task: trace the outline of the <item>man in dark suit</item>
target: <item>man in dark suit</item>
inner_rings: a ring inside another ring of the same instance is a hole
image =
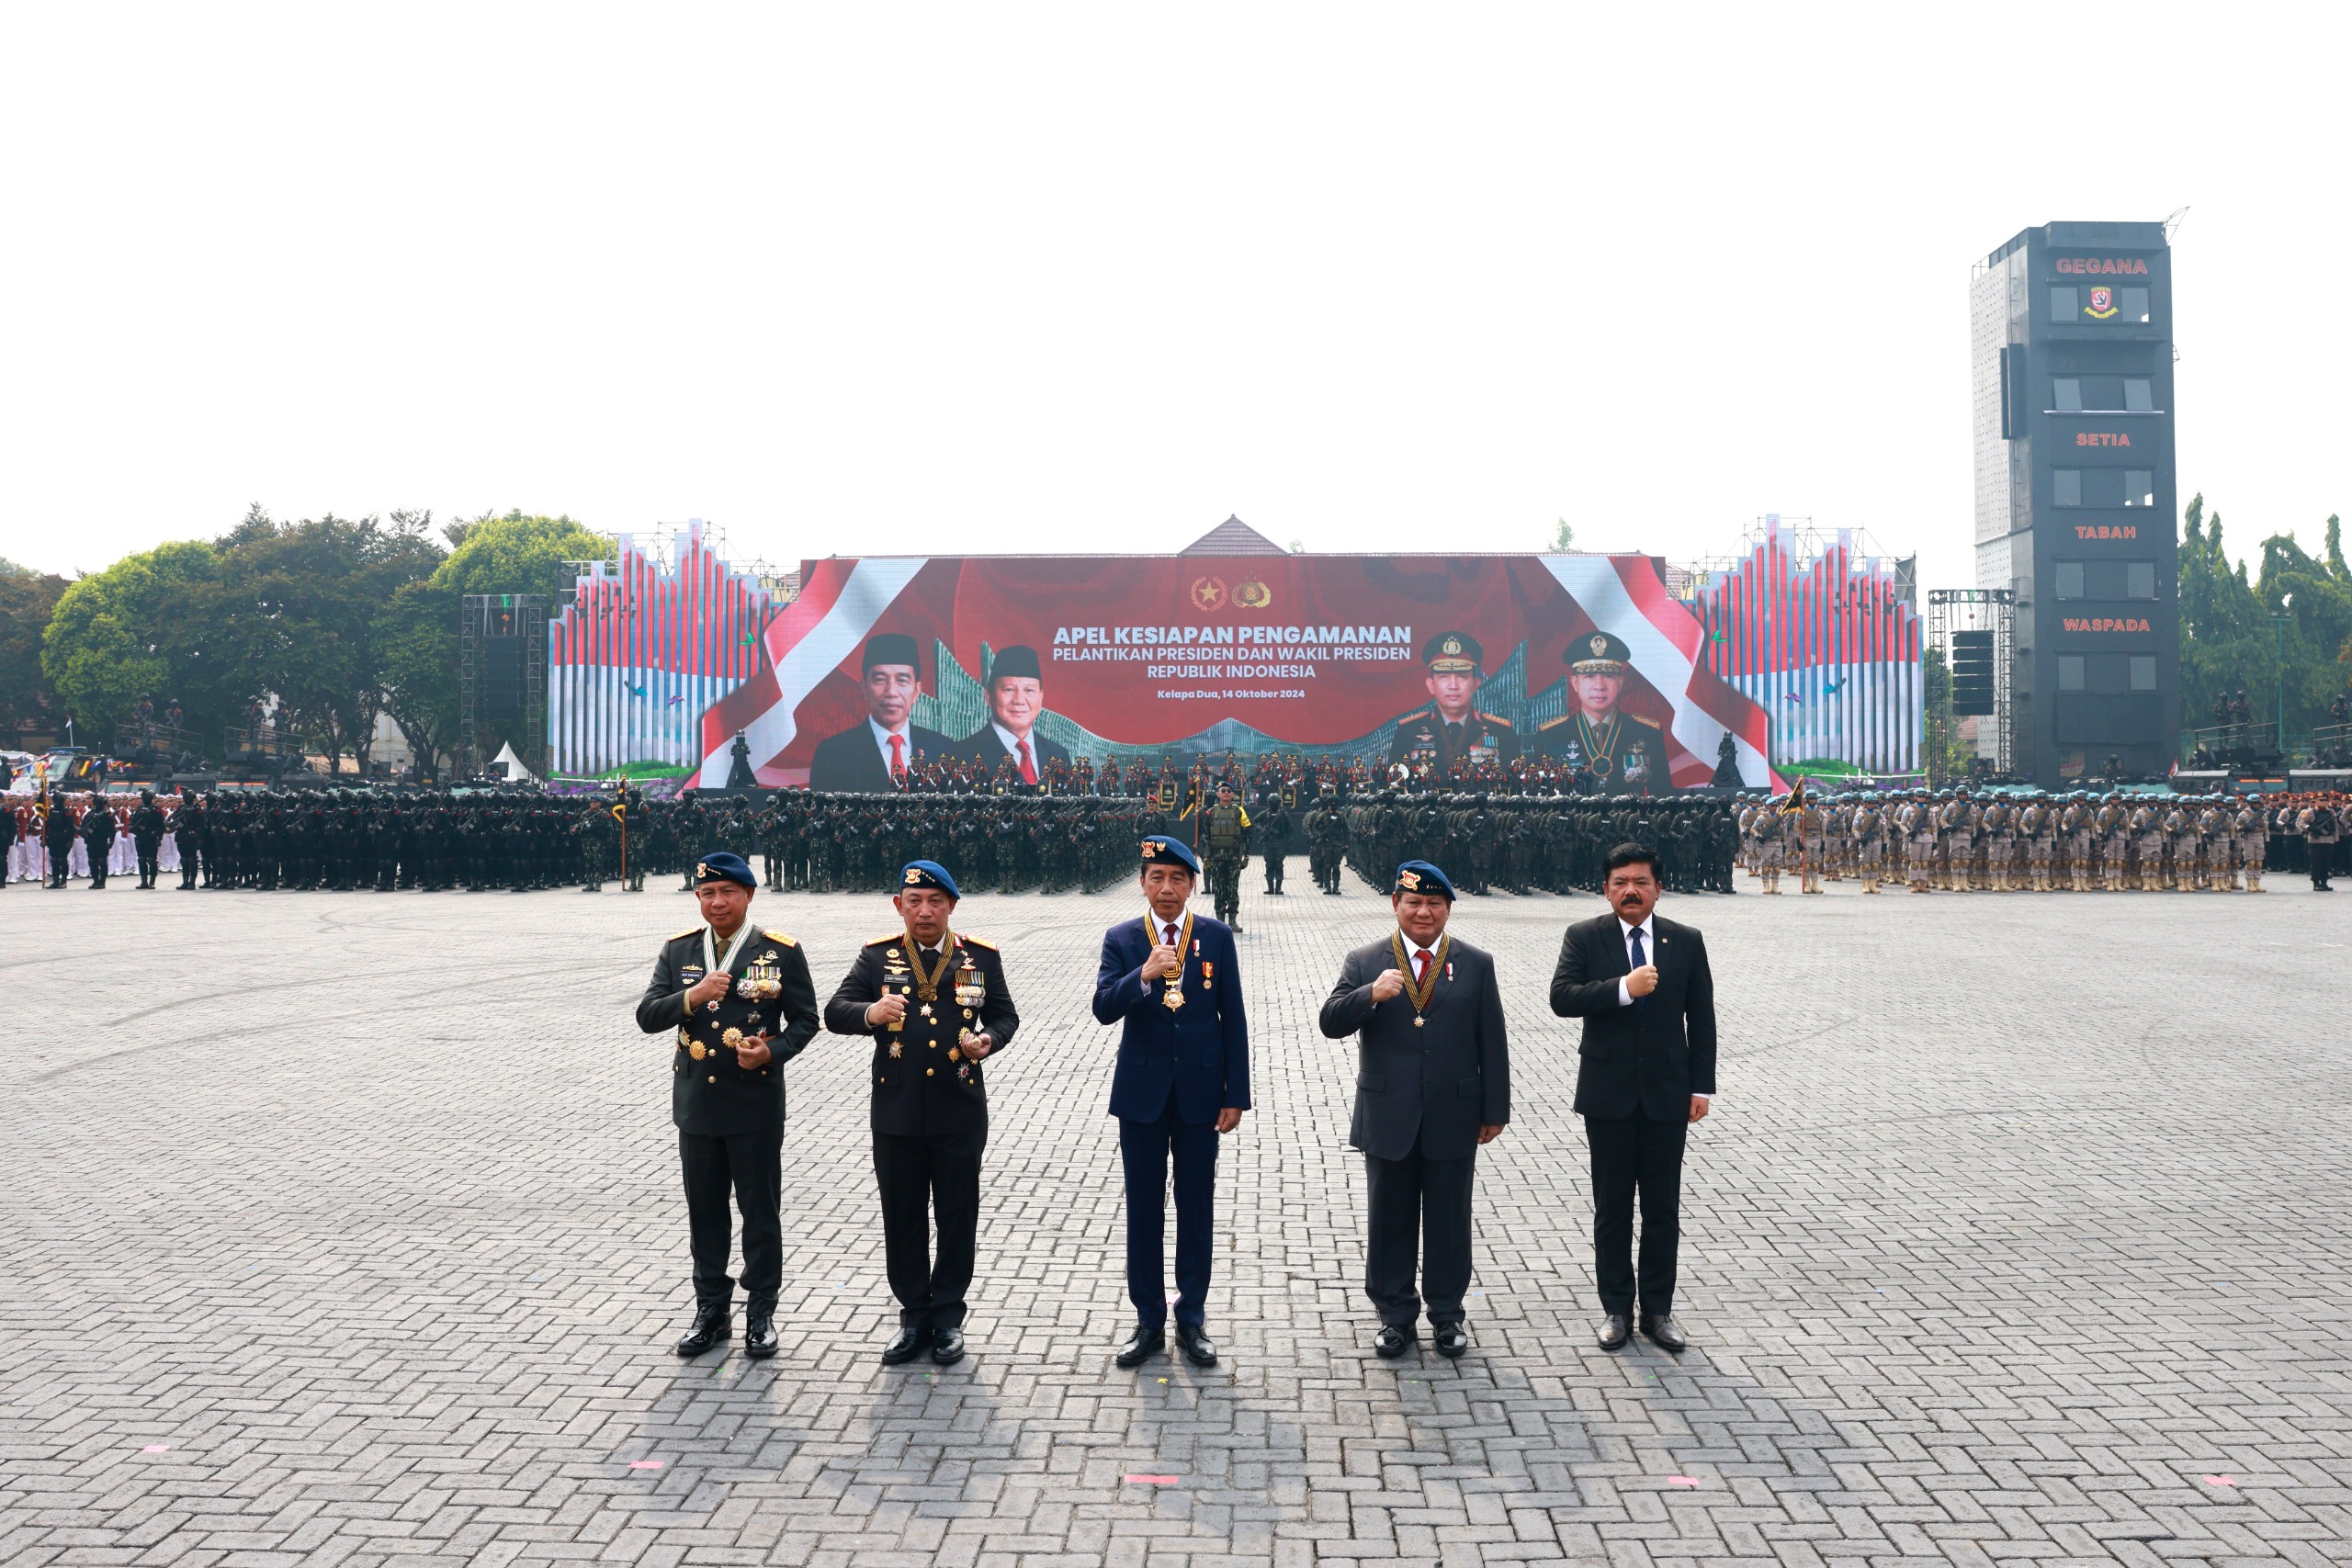
[[[966,1297],[975,1268],[981,1162],[989,1121],[981,1063],[1008,1046],[1019,1021],[995,944],[949,929],[960,891],[949,872],[935,861],[917,860],[902,867],[893,901],[904,929],[867,942],[825,1009],[826,1025],[833,1032],[874,1037],[870,1122],[885,1232],[888,1277],[900,1308],[900,1328],[881,1355],[885,1365],[902,1364],[928,1349],[935,1365],[952,1365],[965,1356]],[[933,1211],[939,1230],[936,1260],[930,1247]]]
[[[1611,850],[1604,862],[1604,891],[1614,911],[1567,928],[1549,997],[1555,1015],[1584,1019],[1575,1111],[1586,1119],[1595,1206],[1596,1277],[1604,1313],[1598,1343],[1612,1352],[1627,1344],[1637,1301],[1641,1330],[1663,1348],[1679,1353],[1688,1341],[1671,1316],[1679,1233],[1679,1186],[1688,1126],[1706,1115],[1715,1089],[1716,1031],[1712,978],[1702,938],[1696,930],[1653,915],[1659,891],[1657,852],[1630,842]],[[1638,1193],[1642,1217],[1638,1288],[1632,1254],[1634,1209]]]
[[[950,749],[946,736],[911,722],[912,708],[922,691],[917,646],[914,637],[896,632],[869,637],[863,653],[861,680],[869,712],[865,721],[820,741],[812,759],[809,786],[814,791],[883,794],[899,790],[900,777],[914,769],[918,759],[937,760]]]
[[[779,1345],[772,1322],[782,1273],[780,1150],[786,1111],[783,1067],[819,1032],[820,1020],[806,955],[794,938],[781,931],[752,927],[747,911],[758,880],[740,855],[713,851],[696,863],[695,891],[705,922],[666,941],[635,1016],[646,1033],[673,1031],[673,1105],[689,1214],[697,1308],[694,1325],[674,1348],[681,1357],[695,1357],[725,1341],[729,1332],[730,1190],[742,1216],[743,1288],[747,1295],[745,1353],[757,1359],[774,1356]]]
[[[1115,1356],[1118,1366],[1131,1369],[1165,1348],[1165,1217],[1170,1156],[1177,1212],[1175,1337],[1186,1358],[1198,1367],[1216,1365],[1216,1351],[1204,1331],[1205,1296],[1211,1280],[1214,1182],[1220,1136],[1234,1132],[1250,1102],[1247,1023],[1230,928],[1186,909],[1198,881],[1199,861],[1182,840],[1154,834],[1141,840],[1143,916],[1110,928],[1102,944],[1092,1009],[1099,1022],[1123,1024],[1109,1110],[1119,1120],[1127,1213],[1126,1272],[1137,1327]]]
[[[1035,788],[1054,762],[1069,763],[1068,749],[1035,731],[1035,723],[1045,711],[1041,665],[1034,648],[1014,644],[998,651],[992,662],[986,689],[990,722],[956,744],[951,756],[978,761],[992,772],[1006,759],[1024,788]]]
[[[1423,1297],[1415,1288],[1416,1260],[1426,1258],[1421,1278],[1437,1350],[1457,1358],[1468,1348],[1463,1302],[1472,1272],[1473,1182],[1476,1148],[1499,1135],[1510,1115],[1509,1045],[1491,955],[1445,933],[1455,894],[1446,874],[1430,862],[1408,861],[1398,868],[1391,894],[1398,926],[1382,940],[1351,951],[1318,1020],[1327,1038],[1359,1035],[1359,1074],[1350,1144],[1365,1154],[1369,1206],[1365,1289],[1383,1324],[1373,1342],[1380,1357],[1396,1359],[1415,1344]]]

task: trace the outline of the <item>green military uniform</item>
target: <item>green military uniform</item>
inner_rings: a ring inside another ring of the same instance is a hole
[[[1578,694],[1568,713],[1538,728],[1537,749],[1571,769],[1589,773],[1597,791],[1605,794],[1664,794],[1673,789],[1668,766],[1668,750],[1663,727],[1611,704],[1597,722],[1586,710]],[[1630,671],[1631,649],[1614,635],[1598,630],[1572,638],[1562,656],[1573,677],[1622,677]]]
[[[1398,719],[1388,758],[1391,768],[1401,761],[1419,774],[1425,767],[1437,778],[1448,777],[1457,761],[1475,766],[1506,766],[1521,755],[1518,735],[1508,719],[1473,707],[1451,719],[1435,702]],[[1483,649],[1476,638],[1463,632],[1440,632],[1424,643],[1424,664],[1432,678],[1448,675],[1478,677],[1482,671]]]
[[[1201,827],[1201,853],[1213,882],[1216,917],[1238,931],[1238,914],[1240,876],[1247,861],[1247,834],[1251,819],[1238,800],[1221,800],[1203,812]]]
[[[742,1213],[744,1269],[741,1281],[755,1323],[772,1312],[781,1283],[780,1150],[786,1111],[783,1064],[797,1055],[821,1026],[806,955],[793,936],[758,925],[748,917],[731,939],[722,942],[707,926],[696,925],[666,940],[636,1012],[645,1032],[673,1032],[672,1105],[688,1205],[698,1310],[725,1316],[733,1283],[727,1271],[730,1242],[729,1193]],[[730,880],[755,886],[748,865],[732,854],[712,853],[697,863],[700,881]],[[724,998],[690,1008],[686,995],[715,965],[737,979]],[[755,1068],[739,1064],[735,1043],[765,1034],[772,1059]]]

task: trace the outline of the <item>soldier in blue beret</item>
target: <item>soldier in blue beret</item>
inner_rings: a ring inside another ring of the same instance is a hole
[[[726,1341],[730,1332],[730,1192],[742,1215],[743,1287],[747,1296],[745,1352],[756,1359],[775,1355],[779,1346],[772,1320],[781,1282],[780,1153],[786,1111],[783,1067],[818,1032],[820,1023],[805,952],[782,930],[755,928],[747,917],[758,879],[741,855],[711,851],[695,864],[695,890],[704,922],[667,940],[637,1011],[638,1023],[648,1033],[673,1031],[673,1107],[688,1207],[697,1307],[692,1328],[674,1348],[680,1357],[695,1357]]]
[[[901,928],[866,942],[824,1010],[831,1032],[872,1036],[870,1123],[885,1231],[888,1277],[900,1311],[900,1326],[880,1357],[886,1365],[899,1365],[927,1351],[935,1365],[951,1365],[964,1358],[968,1290],[975,1269],[981,1162],[989,1121],[982,1063],[1008,1047],[1020,1022],[996,945],[950,928],[960,890],[944,865],[920,859],[902,866],[892,900]],[[930,1239],[936,1215],[936,1257]]]

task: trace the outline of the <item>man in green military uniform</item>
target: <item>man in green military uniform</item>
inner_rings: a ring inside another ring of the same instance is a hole
[[[786,1112],[783,1064],[799,1053],[821,1026],[806,955],[791,935],[747,920],[757,879],[740,855],[713,851],[695,863],[696,894],[705,922],[666,941],[636,1015],[646,1033],[674,1031],[672,1106],[688,1206],[697,1308],[693,1325],[675,1348],[680,1357],[695,1357],[725,1341],[730,1333],[729,1192],[742,1213],[743,1288],[747,1295],[745,1353],[757,1359],[775,1355],[779,1346],[772,1320],[781,1281],[780,1154]]]
[[[1202,854],[1212,878],[1216,918],[1226,922],[1238,933],[1240,930],[1238,919],[1240,877],[1246,863],[1247,834],[1252,819],[1236,798],[1229,782],[1217,784],[1216,802],[1206,809],[1202,818]]]
[[[1631,649],[1613,634],[1597,630],[1572,638],[1562,655],[1577,704],[1570,712],[1540,727],[1536,739],[1539,749],[1572,768],[1589,772],[1599,794],[1661,794],[1673,788],[1668,770],[1668,750],[1662,726],[1618,707],[1631,658]]]
[[[1520,757],[1520,741],[1512,726],[1500,716],[1478,710],[1474,703],[1483,681],[1483,650],[1477,639],[1464,632],[1446,631],[1430,637],[1424,645],[1425,685],[1430,703],[1398,720],[1389,757],[1390,766],[1404,762],[1414,773],[1442,779],[1451,776],[1455,764],[1504,766]]]
[[[900,1308],[900,1328],[881,1355],[885,1365],[899,1365],[928,1350],[934,1364],[951,1365],[964,1358],[967,1292],[974,1273],[982,1156],[989,1122],[981,1062],[1008,1046],[1019,1023],[996,946],[950,928],[960,890],[950,873],[936,862],[917,859],[902,867],[893,901],[904,929],[867,942],[825,1008],[826,1025],[834,1033],[873,1036],[870,1109],[875,1166],[884,1221],[888,1278]],[[935,1260],[930,1241],[934,1213],[939,1233]]]

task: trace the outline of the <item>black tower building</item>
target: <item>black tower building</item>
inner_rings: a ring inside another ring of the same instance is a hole
[[[1971,288],[1975,467],[1976,586],[2016,593],[2009,685],[2013,769],[2051,788],[2099,771],[2112,754],[2133,774],[2162,774],[2176,756],[2179,718],[2172,294],[2166,231],[2162,223],[2060,222],[2021,231],[1974,268]]]

